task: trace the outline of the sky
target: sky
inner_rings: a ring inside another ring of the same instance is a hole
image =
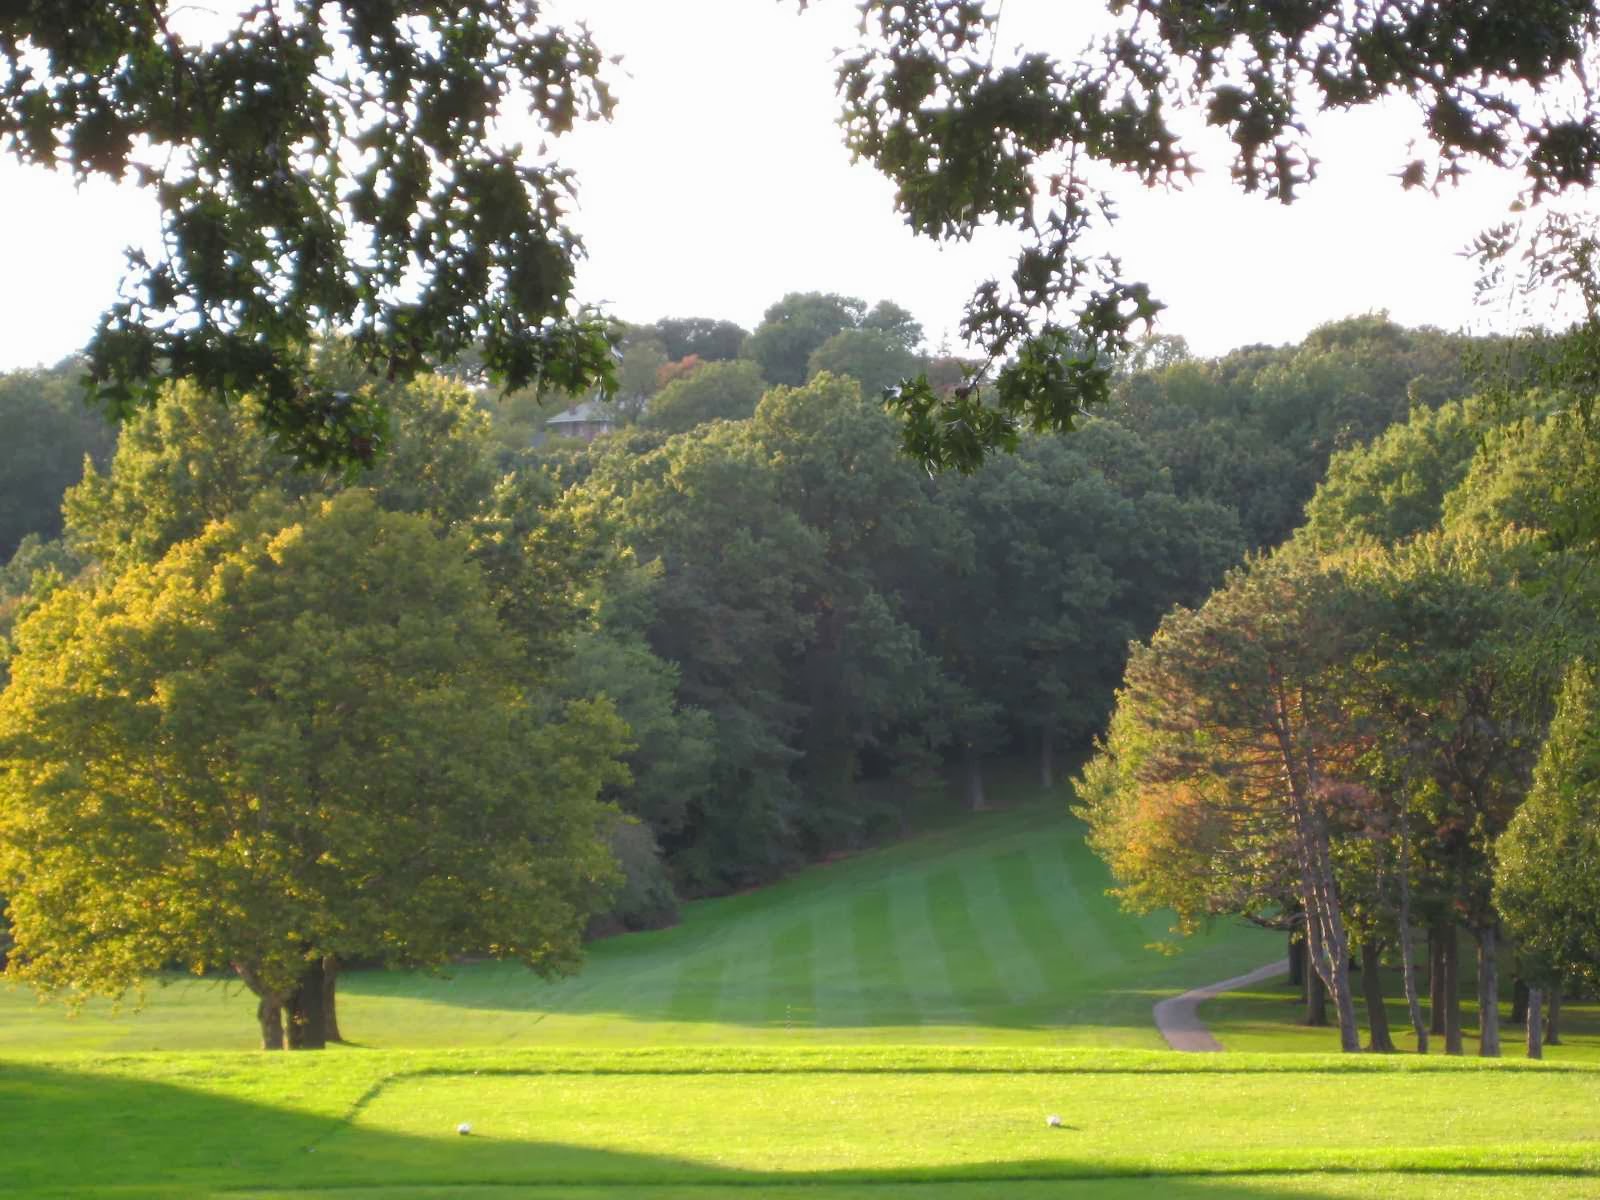
[[[971,242],[942,247],[911,235],[893,210],[893,187],[865,164],[852,164],[836,123],[835,50],[854,41],[855,8],[848,0],[818,0],[803,14],[791,0],[559,0],[549,8],[582,15],[603,47],[624,60],[612,77],[619,105],[613,122],[582,129],[554,143],[557,159],[577,170],[581,192],[572,220],[589,249],[579,275],[580,298],[640,324],[666,316],[708,316],[754,327],[766,307],[787,292],[816,290],[901,303],[920,318],[931,346],[961,350],[958,323],[973,286],[1007,270],[1014,235],[986,230]],[[1473,304],[1475,267],[1459,253],[1479,230],[1505,218],[1516,180],[1482,171],[1444,197],[1402,192],[1393,174],[1406,159],[1415,117],[1399,105],[1379,110],[1318,118],[1311,130],[1321,162],[1318,179],[1292,207],[1239,194],[1228,178],[1228,155],[1202,139],[1201,179],[1180,191],[1144,191],[1132,179],[1118,182],[1120,220],[1107,247],[1167,305],[1156,332],[1183,336],[1197,353],[1213,355],[1243,344],[1295,342],[1316,325],[1348,315],[1383,310],[1404,324],[1488,332],[1515,328],[1527,315]],[[155,207],[138,189],[98,180],[77,188],[68,177],[0,162],[0,245],[9,285],[0,289],[0,370],[54,362],[83,344],[116,291],[125,246],[154,243]],[[1000,42],[1073,55],[1094,31],[1080,19],[1095,6],[1054,0],[1007,0]]]

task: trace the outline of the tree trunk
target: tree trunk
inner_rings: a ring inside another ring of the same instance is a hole
[[[257,1015],[261,1030],[262,1050],[284,1050],[284,1028],[282,1016],[282,1006],[275,998],[263,997],[258,1000]]]
[[[1443,954],[1444,1028],[1446,1054],[1461,1055],[1463,1050],[1459,996],[1459,948],[1457,932],[1453,925],[1446,925],[1443,930],[1442,948]]]
[[[1543,1028],[1542,1021],[1542,990],[1535,988],[1529,988],[1525,1014],[1526,1046],[1527,1057],[1531,1059],[1542,1059],[1543,1046],[1542,1041]]]
[[[1326,1027],[1328,1023],[1327,1012],[1327,989],[1321,973],[1315,967],[1315,960],[1319,958],[1318,945],[1320,937],[1309,918],[1307,924],[1308,945],[1306,950],[1309,968],[1306,973],[1304,1024],[1310,1027]]]
[[[323,975],[323,1005],[325,1034],[327,1042],[344,1043],[338,1024],[336,1004],[336,988],[339,971],[339,964],[336,956],[328,955],[322,959]]]
[[[1441,921],[1436,921],[1429,931],[1430,991],[1430,1033],[1443,1036],[1446,1031],[1446,978],[1447,974],[1445,944],[1448,925]]]
[[[1410,847],[1407,809],[1402,805],[1400,820],[1401,845],[1399,855],[1399,878],[1400,898],[1398,922],[1403,987],[1407,1002],[1409,1019],[1415,1036],[1417,1052],[1422,1055],[1428,1053],[1428,1029],[1422,1018],[1413,951],[1413,938],[1410,879]]]
[[[1335,1006],[1342,1052],[1360,1052],[1361,1043],[1349,981],[1349,943],[1332,866],[1326,814],[1316,790],[1319,774],[1314,747],[1295,717],[1305,697],[1291,702],[1290,689],[1274,670],[1271,684],[1275,714],[1273,723],[1288,794],[1307,927],[1317,935],[1311,942],[1312,965],[1323,980]]]
[[[1526,1022],[1528,1005],[1530,1001],[1531,990],[1526,981],[1519,977],[1515,977],[1513,987],[1513,1001],[1510,1022],[1514,1025],[1522,1025]]]
[[[1368,1051],[1379,1053],[1393,1053],[1396,1049],[1392,1041],[1384,1000],[1381,976],[1379,948],[1375,940],[1369,939],[1361,945],[1361,972],[1370,1033]]]
[[[256,971],[249,964],[235,962],[234,967],[235,971],[250,990],[258,996],[257,1017],[261,1032],[262,1050],[284,1050],[283,998],[267,990]]]
[[[1045,789],[1053,789],[1055,777],[1055,720],[1047,720],[1040,730],[1039,778],[1040,786]]]
[[[322,959],[318,957],[309,962],[297,988],[288,1001],[289,1019],[287,1033],[289,1050],[324,1049],[327,1041],[324,1001],[325,974]]]
[[[976,812],[985,810],[987,805],[983,781],[981,756],[971,743],[964,743],[963,752],[966,804],[969,811]]]
[[[1546,1020],[1543,1041],[1545,1045],[1558,1045],[1562,1044],[1559,1032],[1559,1021],[1562,997],[1560,986],[1549,988]]]
[[[1478,931],[1477,974],[1479,1009],[1479,1055],[1483,1057],[1501,1057],[1501,1045],[1499,1022],[1499,994],[1496,929],[1492,924]]]
[[[1304,938],[1295,931],[1291,931],[1288,936],[1289,983],[1300,988],[1303,999],[1306,979],[1306,948]]]

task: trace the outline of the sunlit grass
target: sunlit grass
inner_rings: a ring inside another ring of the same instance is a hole
[[[1073,1196],[1117,1196],[1137,1176],[1158,1195],[1372,1196],[1404,1177],[1406,1195],[1559,1195],[1569,1182],[1600,1189],[1600,1149],[1592,1116],[1600,1096],[1600,1068],[1313,1056],[1195,1056],[1115,1051],[889,1048],[854,1050],[681,1047],[649,1051],[331,1052],[325,1055],[151,1054],[10,1063],[0,1073],[0,1127],[28,1135],[7,1140],[6,1194],[144,1195],[269,1194],[457,1194],[528,1188],[530,1194],[610,1196],[675,1187],[682,1196],[725,1195],[729,1186],[812,1185],[802,1194],[827,1200],[917,1184],[942,1197],[953,1184],[1018,1186],[1071,1183]],[[1292,1174],[1318,1178],[1316,1188],[1260,1178]]]
[[[903,844],[818,867],[774,888],[690,905],[679,928],[599,943],[582,975],[552,985],[506,964],[472,963],[437,976],[356,971],[341,986],[341,1018],[353,1045],[305,1055],[252,1053],[254,999],[235,984],[188,979],[153,989],[138,1012],[92,1004],[73,1019],[17,990],[0,992],[0,1193],[9,1197],[496,1198],[703,1200],[736,1194],[799,1200],[939,1200],[1173,1197],[1177,1200],[1313,1200],[1373,1195],[1476,1200],[1600,1195],[1600,1066],[1314,1054],[1180,1056],[1161,1053],[1149,1010],[1155,999],[1256,966],[1282,950],[1279,937],[1225,925],[1172,959],[1146,949],[1166,934],[1164,919],[1131,920],[1104,894],[1109,881],[1055,795],[1015,785],[1009,810],[940,822]],[[1268,986],[1204,1009],[1229,1047],[1328,1051],[1334,1034],[1297,1028],[1288,990]],[[1590,1045],[1587,1014],[1568,1013],[1574,1053]]]
[[[511,964],[460,965],[438,975],[372,971],[346,973],[340,984],[340,1024],[350,1040],[371,1047],[735,1044],[1035,1044],[1161,1048],[1149,1007],[1165,995],[1257,966],[1282,948],[1273,936],[1243,926],[1221,926],[1172,958],[1146,948],[1167,936],[1166,918],[1131,919],[1105,894],[1111,880],[1066,812],[1067,796],[1014,781],[994,788],[1009,809],[936,821],[921,835],[891,847],[813,868],[769,889],[689,904],[677,928],[598,942],[579,976],[550,984]],[[182,978],[150,989],[139,1012],[95,1002],[71,1019],[58,1007],[39,1008],[25,989],[0,987],[0,1054],[69,1050],[246,1049],[254,1044],[254,999],[235,981]]]

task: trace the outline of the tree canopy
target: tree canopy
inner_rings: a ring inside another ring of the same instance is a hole
[[[285,1006],[328,954],[425,965],[486,948],[549,972],[573,966],[586,916],[602,902],[611,871],[596,798],[622,747],[622,728],[604,704],[541,712],[519,687],[518,652],[460,538],[441,538],[426,518],[384,512],[362,491],[285,510],[273,501],[236,516],[103,587],[61,588],[21,625],[11,684],[0,701],[0,867],[17,943],[12,971],[50,989],[119,994],[172,961],[197,970],[232,966],[264,999]]]
[[[550,134],[611,112],[601,52],[582,28],[552,28],[531,6],[500,0],[466,6],[430,2],[396,7],[303,0],[242,8],[215,37],[177,2],[51,2],[14,5],[0,26],[0,147],[25,162],[135,182],[153,191],[161,208],[164,252],[154,259],[132,253],[122,298],[105,314],[86,354],[94,395],[119,417],[153,401],[162,377],[190,378],[219,400],[254,397],[258,418],[288,452],[317,466],[371,460],[381,443],[385,409],[380,394],[338,388],[319,375],[308,348],[325,331],[346,333],[361,364],[379,377],[404,379],[471,349],[507,389],[533,384],[576,392],[613,375],[605,326],[572,306],[573,270],[581,248],[563,216],[574,183],[567,169],[496,134],[497,119],[513,106]]]
[[[27,2],[0,27],[0,147],[26,162],[136,181],[157,195],[166,240],[158,258],[133,255],[126,287],[88,347],[94,392],[118,415],[149,401],[160,377],[190,377],[224,400],[254,394],[260,419],[294,455],[317,464],[370,460],[382,437],[382,399],[328,386],[306,354],[313,337],[329,327],[348,334],[367,368],[393,379],[471,351],[505,386],[544,385],[575,393],[615,378],[603,323],[573,308],[573,265],[582,248],[564,221],[576,181],[552,156],[500,141],[496,121],[513,103],[549,135],[613,111],[602,52],[582,25],[554,27],[512,0],[460,6],[428,2],[398,8],[305,0],[246,8],[217,34],[189,21],[180,3]],[[1091,250],[1115,215],[1107,168],[1146,186],[1184,184],[1200,167],[1178,114],[1193,109],[1232,143],[1231,175],[1241,189],[1289,204],[1317,175],[1307,116],[1407,96],[1421,114],[1424,148],[1395,168],[1401,187],[1441,188],[1480,163],[1519,169],[1528,203],[1592,184],[1600,153],[1594,99],[1582,69],[1598,30],[1592,3],[1554,0],[1512,6],[1329,0],[1277,6],[1116,0],[1114,33],[1091,46],[1005,48],[1003,9],[968,0],[864,0],[861,42],[838,67],[846,145],[896,184],[896,204],[913,231],[938,240],[970,238],[985,223],[1017,227],[1027,239],[1010,272],[978,286],[961,326],[988,357],[969,386],[942,392],[921,378],[896,391],[908,450],[931,466],[970,469],[1025,428],[1069,429],[1088,406],[1106,399],[1115,364],[1161,305],[1147,283],[1128,278],[1117,257]],[[848,320],[820,334],[755,348],[772,382],[802,383],[807,355]],[[732,330],[702,325],[661,330],[662,339],[724,356]],[[1509,237],[1500,230],[1483,247],[1503,260]]]

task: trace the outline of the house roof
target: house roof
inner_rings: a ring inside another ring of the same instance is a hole
[[[548,426],[578,424],[607,424],[614,425],[618,423],[614,412],[607,406],[596,400],[586,400],[562,413],[550,418],[544,423]]]

